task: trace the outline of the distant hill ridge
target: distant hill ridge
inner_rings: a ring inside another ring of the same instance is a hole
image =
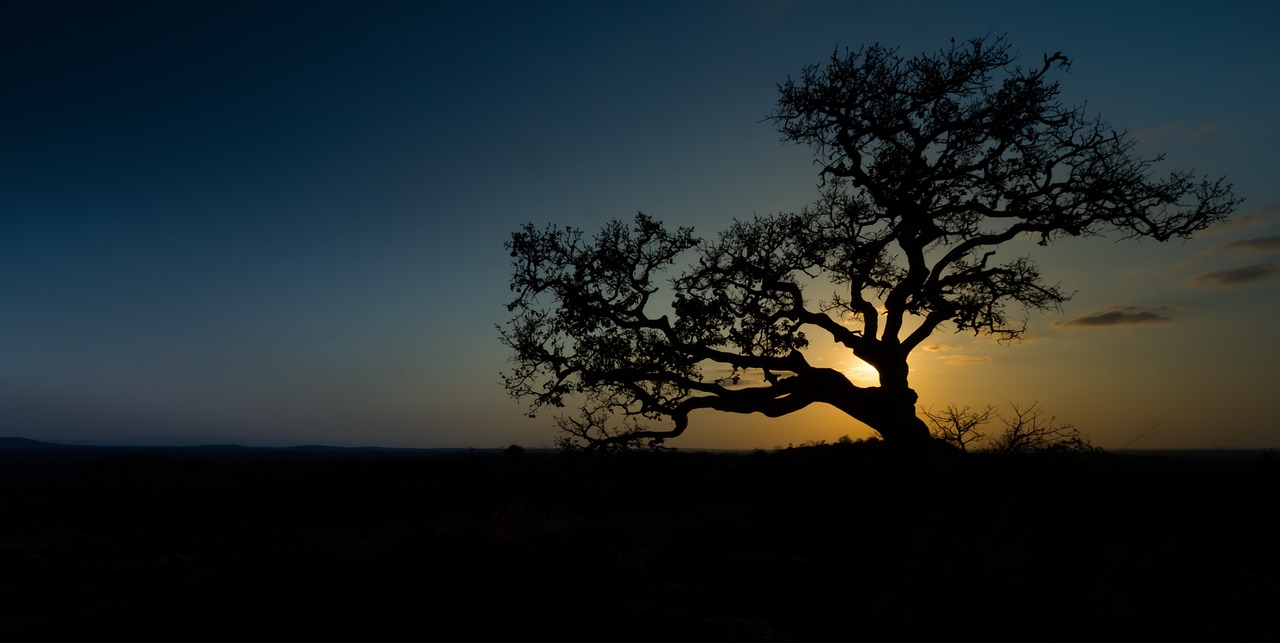
[[[71,445],[53,443],[17,437],[0,437],[0,449],[46,449],[75,448]]]
[[[204,452],[289,453],[376,454],[413,453],[427,455],[442,455],[460,453],[496,453],[502,450],[495,448],[410,448],[370,446],[348,447],[311,444],[279,447],[252,447],[235,444],[207,444],[192,446],[133,445],[111,444],[70,444],[49,442],[19,437],[0,437],[0,451],[99,451],[116,452],[124,450],[150,452]]]

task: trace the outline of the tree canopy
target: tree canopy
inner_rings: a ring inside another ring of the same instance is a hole
[[[917,416],[906,357],[941,326],[1014,340],[1026,332],[1026,311],[1054,309],[1071,294],[1044,279],[1032,258],[1001,253],[1001,246],[1028,236],[1043,246],[1065,237],[1107,234],[1161,240],[1184,237],[1226,218],[1239,203],[1227,182],[1180,171],[1154,176],[1161,157],[1138,156],[1134,139],[1077,106],[1063,105],[1055,76],[1070,66],[1063,54],[1045,55],[1039,65],[1023,67],[1004,38],[980,38],[910,58],[880,44],[832,54],[826,64],[809,66],[779,86],[779,102],[769,118],[786,140],[813,147],[819,169],[819,199],[801,210],[734,221],[716,239],[701,239],[689,228],[670,229],[649,215],[611,222],[593,236],[573,227],[525,225],[506,242],[513,261],[511,319],[500,335],[513,354],[503,382],[510,395],[531,401],[531,410],[572,405],[582,408],[578,418],[560,418],[569,440],[600,447],[679,436],[688,427],[690,413],[701,409],[780,416],[818,402],[829,404],[878,431],[886,441],[910,449],[926,449],[930,431]],[[879,386],[857,386],[840,371],[811,363],[804,353],[811,333],[824,335],[878,371]]]

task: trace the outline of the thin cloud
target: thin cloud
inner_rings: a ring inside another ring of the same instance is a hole
[[[951,350],[952,346],[944,344],[939,344],[935,345],[927,345],[921,348],[926,352],[938,352]]]
[[[973,364],[984,363],[992,361],[991,356],[971,355],[948,355],[938,357],[944,364],[953,366]]]
[[[1199,233],[1206,236],[1218,236],[1238,231],[1255,229],[1269,225],[1275,216],[1280,214],[1280,204],[1274,204],[1245,214],[1232,216],[1229,220],[1216,223]]]
[[[1211,121],[1196,128],[1189,132],[1188,137],[1190,140],[1197,141],[1218,137],[1224,129],[1220,121]]]
[[[1192,277],[1190,281],[1193,285],[1211,287],[1226,287],[1246,285],[1269,279],[1277,273],[1277,265],[1270,263],[1262,263],[1240,266],[1227,270],[1212,272]]]
[[[1152,143],[1166,139],[1198,141],[1220,136],[1224,129],[1220,121],[1210,121],[1197,125],[1188,125],[1181,123],[1172,123],[1138,130],[1132,133],[1132,138],[1142,143]]]
[[[1138,130],[1131,134],[1132,138],[1143,143],[1152,143],[1169,137],[1173,135],[1178,131],[1178,127],[1174,125],[1165,125],[1163,126],[1151,127]]]
[[[1064,328],[1099,328],[1119,326],[1147,325],[1165,323],[1173,320],[1166,313],[1170,311],[1169,307],[1146,308],[1131,306],[1114,306],[1101,311],[1086,314],[1067,321],[1052,321],[1053,326]]]
[[[1229,253],[1254,255],[1280,253],[1280,235],[1270,236],[1236,240],[1216,245],[1205,252],[1209,254],[1224,254]]]

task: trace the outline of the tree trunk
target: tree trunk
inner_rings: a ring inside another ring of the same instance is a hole
[[[881,435],[887,444],[907,455],[927,457],[933,452],[933,440],[927,426],[915,413],[915,407],[912,405],[904,410],[898,409],[885,414],[878,422],[868,424]]]
[[[933,449],[933,440],[926,424],[916,414],[915,402],[919,398],[913,389],[904,386],[895,388],[881,387],[866,389],[869,395],[863,396],[855,403],[839,408],[878,432],[890,447],[908,457],[925,459],[931,456]]]
[[[878,432],[890,447],[910,457],[932,457],[933,441],[928,427],[916,414],[917,393],[909,386],[909,365],[907,359],[908,351],[902,350],[900,344],[889,345],[881,345],[877,351],[865,358],[878,371],[880,386],[867,390],[871,394],[857,412],[846,411]]]

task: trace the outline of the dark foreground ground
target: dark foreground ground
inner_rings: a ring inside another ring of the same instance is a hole
[[[1280,640],[1280,463],[1273,457],[966,458],[926,472],[902,473],[857,444],[735,456],[681,453],[579,460],[546,454],[306,454],[281,451],[0,452],[0,639],[204,640],[360,636],[360,640],[799,641],[1069,640],[1073,641]]]

